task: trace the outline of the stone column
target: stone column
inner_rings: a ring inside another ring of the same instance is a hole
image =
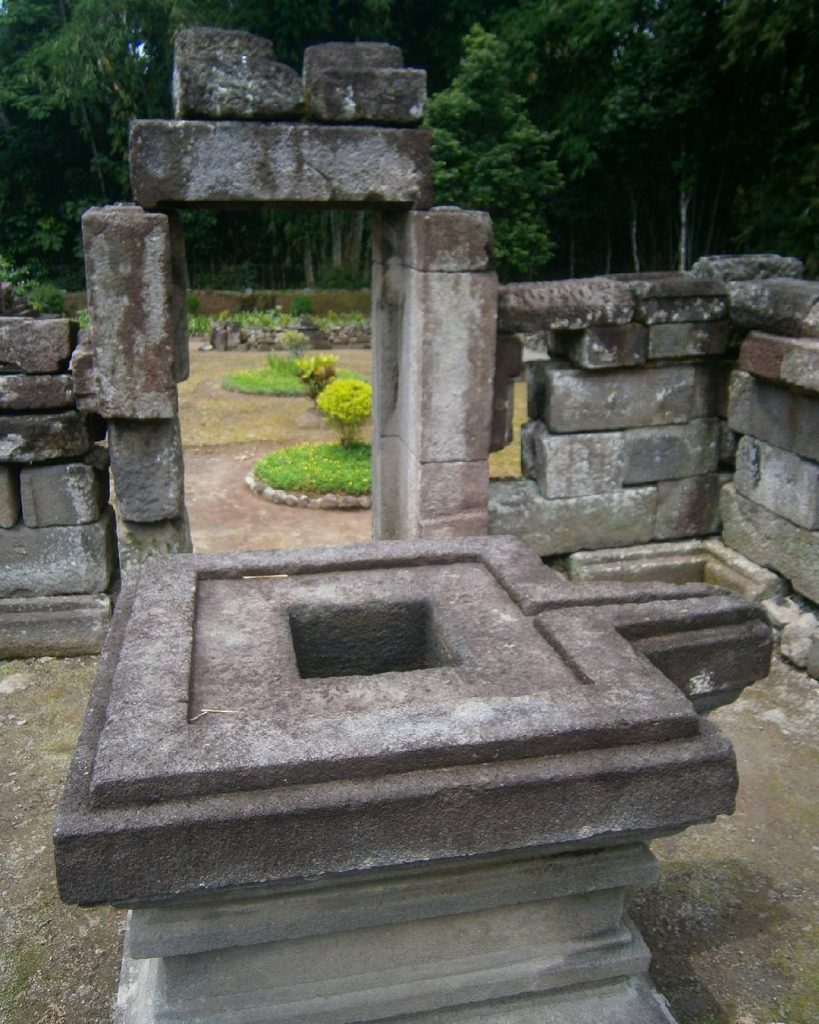
[[[487,214],[446,207],[376,216],[373,234],[373,371],[375,387],[373,497],[375,538],[424,538],[467,536],[487,533],[488,468],[495,365],[497,277],[490,269],[491,223]]]

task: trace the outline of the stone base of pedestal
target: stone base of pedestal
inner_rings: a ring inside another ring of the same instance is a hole
[[[649,849],[639,844],[607,850],[517,859],[484,859],[441,866],[413,866],[397,871],[373,871],[265,890],[242,891],[131,911],[116,1016],[117,1024],[359,1024],[388,1020],[393,1024],[579,1024],[673,1024],[673,1019],[646,977],[650,953],[623,909],[628,889],[652,880],[657,870]]]

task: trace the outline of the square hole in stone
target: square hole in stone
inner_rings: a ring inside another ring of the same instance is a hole
[[[302,678],[317,678],[402,672],[447,666],[456,663],[431,602],[420,600],[388,603],[375,602],[350,605],[292,605],[288,610],[290,629],[299,673]]]

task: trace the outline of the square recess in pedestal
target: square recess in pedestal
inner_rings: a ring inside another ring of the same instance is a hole
[[[143,569],[113,677],[107,716],[99,737],[90,784],[90,802],[98,807],[338,780],[377,778],[407,771],[533,757],[694,735],[699,727],[688,700],[611,628],[578,613],[570,630],[550,631],[548,611],[535,616],[524,599],[528,576],[540,576],[539,593],[566,585],[538,564],[536,574],[515,545],[512,558],[500,541],[458,547],[421,545],[418,557],[409,546],[364,547],[366,558],[336,548],[322,565],[321,554],[271,553],[248,568],[248,560],[181,557],[153,562]]]

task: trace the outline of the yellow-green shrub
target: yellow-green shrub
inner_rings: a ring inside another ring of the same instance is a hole
[[[318,355],[294,360],[298,377],[305,384],[309,396],[315,403],[319,395],[336,375],[336,369],[337,357],[330,355]]]
[[[372,403],[372,386],[364,381],[352,379],[336,379],[326,386],[317,399],[317,405],[324,415],[339,432],[342,446],[355,443],[363,426],[371,415]]]

